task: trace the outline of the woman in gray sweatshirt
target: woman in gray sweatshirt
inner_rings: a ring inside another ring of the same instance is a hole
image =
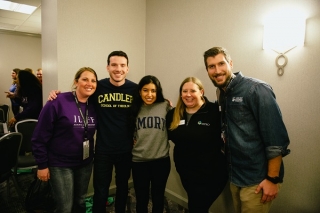
[[[167,113],[171,108],[170,103],[164,99],[160,82],[155,76],[148,75],[142,78],[138,85],[137,97],[134,98],[134,102],[132,107],[133,111],[134,144],[132,152],[133,156],[132,173],[136,198],[136,209],[137,213],[148,213],[149,191],[151,185],[152,209],[152,213],[162,213],[164,208],[164,193],[171,166],[169,154],[169,145],[167,135],[167,131],[165,118]]]

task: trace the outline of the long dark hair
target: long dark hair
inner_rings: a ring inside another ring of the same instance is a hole
[[[29,97],[37,94],[34,93],[36,93],[42,92],[42,86],[38,78],[33,74],[28,71],[24,70],[20,70],[17,78],[18,80],[17,84],[18,82],[17,89],[18,87],[17,93],[18,97]]]
[[[138,93],[140,94],[140,92],[145,85],[152,83],[156,86],[156,99],[154,103],[163,102],[164,102],[165,99],[164,98],[161,84],[159,80],[154,76],[150,75],[146,75],[148,76],[144,76],[140,81],[138,85]],[[138,108],[140,109],[140,108],[143,104],[144,103],[140,95],[139,94],[138,96],[134,101]]]
[[[134,95],[132,104],[131,108],[130,123],[130,130],[131,128],[134,132],[135,122],[141,107],[144,103],[143,100],[140,95],[140,92],[145,85],[152,83],[156,86],[156,99],[154,103],[164,102],[165,100],[164,95],[163,97],[163,92],[161,84],[157,77],[151,75],[147,75],[142,78],[138,84],[138,87]]]

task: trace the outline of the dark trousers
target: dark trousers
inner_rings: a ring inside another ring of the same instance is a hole
[[[12,105],[11,109],[12,107],[12,111],[14,116],[18,114],[20,109],[20,106],[18,105]]]
[[[228,178],[227,173],[223,171],[218,171],[215,177],[210,175],[206,176],[197,174],[191,174],[187,171],[183,172],[179,172],[180,178],[183,186],[187,193],[188,197],[188,205],[189,213],[208,213],[210,208],[213,203],[219,196],[223,190],[227,182]]]
[[[148,213],[149,194],[150,190],[150,183],[151,185],[152,212],[153,213],[163,213],[164,205],[164,197],[165,189],[171,166],[170,159],[169,157],[164,158],[146,162],[133,162],[132,167],[132,174],[134,185],[135,192],[136,196],[136,209],[137,213]]]
[[[115,202],[115,211],[118,213],[125,213],[127,197],[128,197],[128,179],[130,178],[132,159],[132,155],[130,151],[129,153],[119,154],[113,154],[105,155],[95,154],[94,162],[93,177],[94,194],[93,199],[93,213],[106,213],[106,204],[109,194],[109,189],[112,177],[113,166],[115,169],[116,197]]]

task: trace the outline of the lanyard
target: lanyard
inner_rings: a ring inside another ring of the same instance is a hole
[[[86,106],[86,112],[85,117],[84,117],[80,106],[75,92],[73,94],[75,98],[75,101],[81,116],[84,123],[84,138],[85,142],[87,140],[88,124],[88,101],[87,99]]]

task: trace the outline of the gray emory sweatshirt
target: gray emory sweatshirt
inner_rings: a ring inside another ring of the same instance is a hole
[[[142,105],[136,120],[136,130],[135,135],[136,143],[133,148],[132,152],[133,156],[132,160],[135,162],[141,162],[150,161],[162,158],[169,157],[169,144],[167,134],[166,122],[165,118],[167,113],[171,108],[168,102],[166,101],[164,102],[157,103],[150,105]]]

